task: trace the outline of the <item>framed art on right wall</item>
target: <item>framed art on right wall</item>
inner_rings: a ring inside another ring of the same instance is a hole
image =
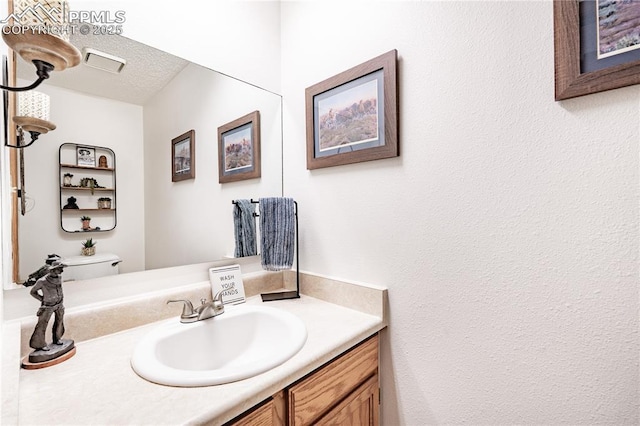
[[[637,84],[640,83],[640,1],[584,0],[554,0],[555,96],[555,100],[561,100]]]
[[[396,67],[397,51],[393,50],[307,88],[305,92],[306,102],[307,170],[398,156],[398,105]]]

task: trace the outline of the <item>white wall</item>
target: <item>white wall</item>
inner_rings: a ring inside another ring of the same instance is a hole
[[[284,102],[285,195],[296,198],[300,206],[301,267],[306,271],[389,286],[390,325],[382,346],[382,421],[384,425],[467,424],[638,424],[638,159],[640,86],[626,88],[562,102],[554,102],[553,29],[552,2],[343,2],[282,2],[282,82]],[[401,154],[399,158],[310,171],[305,168],[305,88],[395,47],[399,53],[400,135]]]
[[[142,120],[142,107],[130,104],[90,96],[44,84],[38,90],[49,95],[51,100],[51,120],[57,127],[55,131],[42,135],[34,145],[25,149],[25,182],[29,211],[19,218],[20,270],[22,280],[43,265],[48,254],[55,253],[64,257],[80,255],[82,241],[89,236],[98,242],[97,251],[104,253],[115,253],[124,260],[119,267],[121,272],[138,271],[144,269],[144,228],[142,222],[144,218]],[[62,143],[77,143],[111,148],[115,152],[117,188],[116,198],[117,214],[117,227],[112,231],[87,234],[65,233],[60,226],[59,197],[58,150]]]
[[[144,106],[145,209],[146,268],[150,269],[202,262],[233,255],[235,243],[233,231],[232,200],[243,198],[258,198],[268,196],[280,196],[282,192],[282,146],[281,97],[202,67],[190,64],[161,91]],[[222,184],[218,183],[218,127],[256,110],[260,112],[261,156],[261,177],[242,181]],[[195,179],[171,182],[171,140],[192,129],[195,130]]]

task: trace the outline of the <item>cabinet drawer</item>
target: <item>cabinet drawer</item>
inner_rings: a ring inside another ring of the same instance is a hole
[[[378,336],[375,335],[328,364],[288,389],[289,425],[307,425],[319,418],[335,405],[357,388],[368,378],[377,372],[378,360]]]

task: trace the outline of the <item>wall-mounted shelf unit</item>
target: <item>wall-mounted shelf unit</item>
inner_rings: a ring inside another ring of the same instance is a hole
[[[117,225],[116,203],[116,159],[114,151],[105,147],[71,143],[65,143],[60,146],[59,152],[60,221],[62,230],[72,233],[97,232],[112,231]],[[91,217],[89,223],[83,223],[82,217]]]

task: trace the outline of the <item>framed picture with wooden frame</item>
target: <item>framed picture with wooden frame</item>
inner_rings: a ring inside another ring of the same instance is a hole
[[[219,152],[218,150],[219,162],[219,183],[226,183],[261,177],[260,121],[260,116],[259,111],[254,111],[246,115],[224,125],[218,128]]]
[[[636,84],[640,83],[640,3],[636,1],[603,2],[602,0],[554,0],[555,96],[555,100],[562,100]]]
[[[175,182],[195,178],[195,130],[190,130],[173,139],[171,143],[172,161],[172,182]]]
[[[307,169],[314,169],[393,157],[399,156],[398,129],[398,107],[396,66],[397,62],[397,50],[392,50],[316,84],[306,89],[306,121]]]

